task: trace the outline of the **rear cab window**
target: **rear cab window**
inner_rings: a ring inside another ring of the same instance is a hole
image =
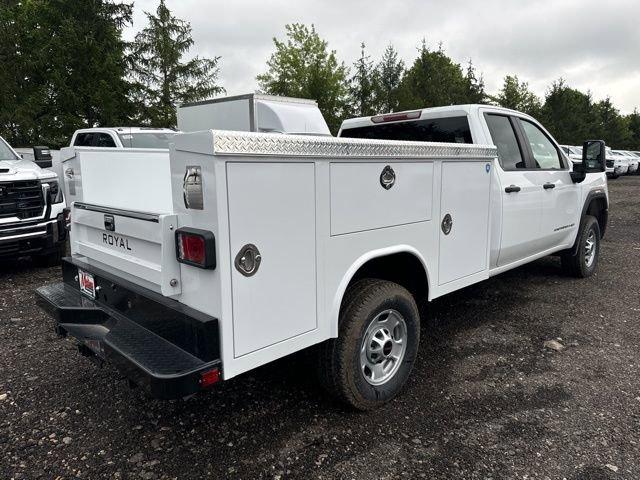
[[[104,147],[115,148],[116,146],[115,142],[112,136],[106,133],[96,133],[97,136],[95,144],[96,147]]]
[[[94,137],[95,133],[86,132],[82,132],[77,134],[73,144],[75,146],[91,146],[93,145]]]
[[[468,120],[466,116],[451,117],[417,120],[389,123],[350,128],[346,128],[341,131],[340,136],[346,138],[354,138],[411,141],[461,143],[473,143]]]
[[[144,148],[165,149],[169,149],[169,143],[173,141],[175,133],[169,132],[149,132],[139,133],[136,132],[132,133],[117,133],[122,143],[125,148]]]

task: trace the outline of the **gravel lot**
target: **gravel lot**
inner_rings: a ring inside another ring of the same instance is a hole
[[[610,182],[610,220],[597,275],[583,282],[562,276],[557,258],[547,258],[433,302],[422,326],[422,344],[416,368],[403,395],[383,409],[369,414],[351,412],[324,397],[301,357],[288,358],[239,377],[186,402],[160,402],[146,399],[139,390],[131,390],[112,368],[99,369],[76,352],[72,341],[58,339],[53,332],[53,321],[36,308],[32,291],[39,285],[59,280],[59,269],[35,269],[27,260],[0,268],[0,478],[296,478],[561,479],[640,479],[640,300],[640,175]],[[566,348],[560,352],[544,348],[544,341],[558,339]]]

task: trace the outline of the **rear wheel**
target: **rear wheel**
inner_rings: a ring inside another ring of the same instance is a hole
[[[340,315],[339,336],[326,342],[320,347],[318,366],[321,383],[334,396],[357,409],[366,410],[380,406],[396,396],[408,378],[417,354],[419,341],[419,314],[414,298],[404,287],[389,281],[366,279],[356,283],[347,290]]]
[[[599,258],[601,235],[599,225],[595,217],[586,214],[581,223],[577,241],[577,248],[574,254],[567,252],[561,256],[563,270],[568,274],[580,278],[585,278],[591,276],[596,269]]]

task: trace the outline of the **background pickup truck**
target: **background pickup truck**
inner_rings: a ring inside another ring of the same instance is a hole
[[[66,244],[66,234],[64,212],[64,198],[56,174],[40,167],[51,167],[51,157],[46,147],[34,147],[36,162],[24,159],[0,136],[0,262],[4,259],[31,256],[36,264],[42,266],[51,266],[59,263],[64,253]]]
[[[562,254],[564,268],[576,276],[590,276],[597,266],[601,235],[606,227],[607,203],[604,144],[596,140],[585,144],[583,163],[573,169],[546,131],[531,118],[513,111],[454,106],[435,113],[429,110],[387,115],[345,123],[342,131],[362,138],[214,131],[177,134],[170,155],[170,211],[157,211],[147,201],[148,186],[164,178],[162,170],[148,170],[145,175],[123,175],[121,170],[109,168],[110,157],[97,155],[82,165],[82,176],[99,178],[101,182],[82,186],[83,200],[72,203],[72,256],[63,263],[63,282],[38,289],[41,305],[55,316],[57,332],[77,338],[82,352],[113,364],[124,374],[159,398],[185,397],[278,358],[313,346],[321,383],[338,398],[359,409],[371,409],[395,397],[408,378],[418,350],[420,315],[418,305],[550,253]],[[411,141],[378,140],[392,136]]]

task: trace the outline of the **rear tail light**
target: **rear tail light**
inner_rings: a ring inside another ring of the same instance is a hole
[[[212,232],[199,229],[184,227],[176,230],[176,254],[178,262],[206,269],[215,269],[216,265],[215,248],[215,238]]]
[[[387,114],[371,117],[371,121],[374,123],[379,123],[392,122],[404,120],[408,120],[419,119],[421,115],[421,111],[414,111],[412,112],[406,112]]]
[[[220,380],[220,371],[218,368],[214,368],[214,369],[206,371],[201,374],[199,383],[201,388],[206,388],[216,383]]]

